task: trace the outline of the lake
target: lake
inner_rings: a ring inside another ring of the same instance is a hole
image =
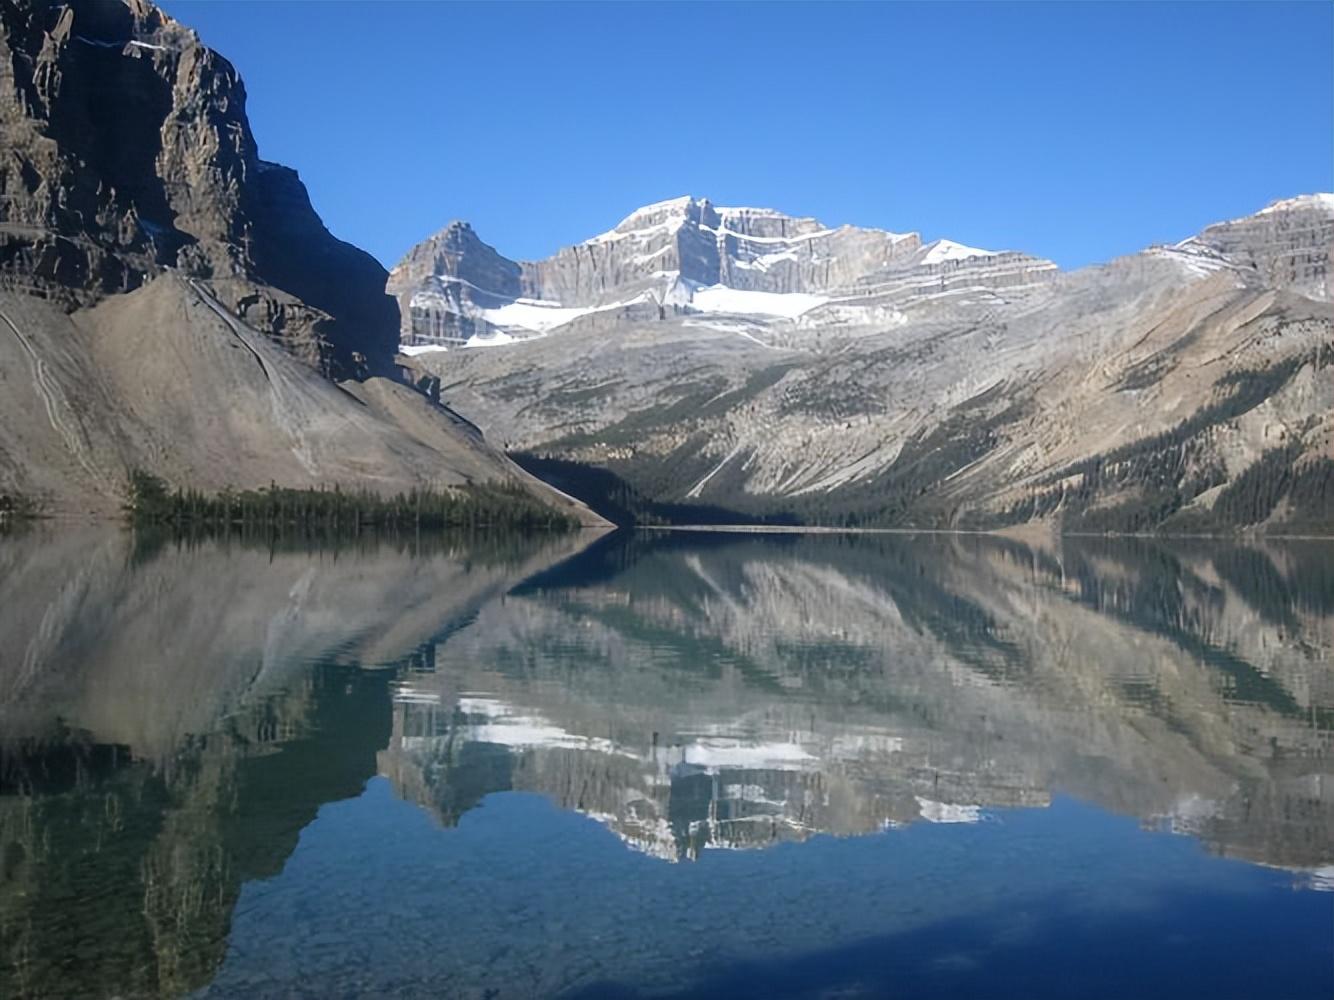
[[[985,535],[777,535],[644,531],[592,536],[363,541],[343,547],[156,540],[90,527],[52,526],[0,539],[0,997],[655,997],[1320,998],[1334,997],[1334,543],[1069,538],[1029,544]]]

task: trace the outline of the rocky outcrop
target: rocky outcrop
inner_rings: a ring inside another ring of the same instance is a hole
[[[1271,287],[1288,288],[1311,297],[1328,301],[1334,298],[1334,280],[1331,276],[1330,253],[1334,243],[1334,194],[1315,194],[1277,201],[1253,216],[1213,225],[1205,229],[1195,241],[1254,269],[1265,283]]]
[[[453,222],[442,231],[414,247],[389,276],[387,289],[397,299],[401,320],[400,336],[403,343],[463,343],[473,336],[486,333],[488,326],[471,315],[471,304],[498,307],[522,295],[522,268],[483,243],[467,222]]]
[[[385,271],[369,255],[330,236],[317,216],[295,171],[261,160],[245,114],[246,91],[234,68],[189,30],[144,0],[76,0],[69,2],[0,3],[0,287],[46,296],[69,308],[88,305],[110,294],[129,291],[169,267],[204,282],[227,307],[309,364],[336,378],[389,372],[396,338],[393,304],[383,293]]]

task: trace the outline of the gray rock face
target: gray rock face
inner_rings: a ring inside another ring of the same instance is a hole
[[[245,113],[245,88],[233,67],[186,28],[144,0],[75,0],[69,3],[37,2],[0,4],[0,281],[3,287],[50,297],[68,308],[91,304],[105,295],[132,290],[169,266],[206,281],[227,306],[307,362],[336,378],[388,371],[396,342],[393,303],[382,293],[386,273],[369,255],[332,237],[316,215],[295,172],[260,159]]]
[[[372,489],[389,495],[427,484],[443,490],[472,482],[522,482],[545,501],[573,510],[570,502],[529,477],[488,444],[471,424],[401,381],[379,376],[335,385],[230,313],[204,284],[170,273],[69,316],[37,297],[0,292],[0,493],[30,498],[52,514],[119,512],[129,469],[147,469],[176,484],[211,492],[229,488],[263,488],[273,483],[296,488]]]
[[[755,317],[780,332],[797,324],[830,325],[887,314],[917,301],[1006,289],[1013,294],[1041,286],[1055,277],[1055,265],[1020,253],[981,251],[943,240],[924,245],[917,233],[900,234],[848,226],[830,228],[811,218],[797,218],[768,209],[715,207],[709,200],[685,197],[650,205],[631,214],[611,230],[538,262],[512,263],[478,240],[466,224],[455,223],[411,251],[390,275],[389,290],[399,299],[404,345],[460,345],[470,340],[527,339],[573,325],[605,328],[619,323],[689,315]]]
[[[1020,254],[979,254],[951,245],[843,229],[824,234],[807,220],[720,209],[711,217],[702,202],[670,203],[633,215],[612,232],[566,254],[616,254],[615,291],[599,301],[621,301],[651,279],[624,277],[635,257],[660,253],[673,285],[689,293],[650,311],[512,300],[500,308],[463,305],[525,343],[494,349],[422,353],[412,363],[440,379],[443,398],[512,449],[615,474],[650,504],[699,503],[753,515],[785,514],[815,522],[997,527],[1036,520],[1079,530],[1334,530],[1334,311],[1327,272],[1334,196],[1317,194],[1279,203],[1249,218],[1212,226],[1197,237],[1068,274]],[[680,278],[676,268],[703,267],[679,248],[715,220],[714,228],[748,227],[736,247],[774,247],[767,269],[739,267],[740,251],[719,257],[757,284],[744,288]],[[817,254],[845,252],[825,286],[809,271]],[[904,254],[885,265],[875,263],[877,252]],[[519,329],[551,316],[546,329]],[[521,272],[545,275],[546,261]],[[549,295],[552,282],[524,291]]]
[[[1254,268],[1268,285],[1296,290],[1318,299],[1330,300],[1334,295],[1330,272],[1330,250],[1334,243],[1334,194],[1316,194],[1279,201],[1253,216],[1213,225],[1205,229],[1196,242]]]
[[[403,381],[393,364],[397,341],[395,302],[383,292],[387,273],[370,256],[327,233],[295,171],[260,159],[245,114],[245,90],[232,66],[146,0],[0,2],[0,384],[0,496],[18,496],[53,513],[119,513],[129,469],[148,469],[176,485],[201,489],[339,486],[392,493],[430,484],[446,489],[484,480],[520,483],[559,507],[571,502],[536,482],[484,442],[474,427]]]
[[[443,230],[412,249],[389,277],[388,289],[398,302],[403,343],[412,343],[415,330],[423,343],[462,343],[475,334],[485,334],[487,327],[471,315],[473,304],[495,308],[522,295],[522,268],[482,242],[467,222],[452,222]]]

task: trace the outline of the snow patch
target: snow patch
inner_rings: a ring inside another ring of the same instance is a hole
[[[808,241],[834,234],[834,230],[825,228],[808,233],[772,237],[748,235],[728,228],[725,221],[716,229],[701,223],[698,227],[703,231],[713,233],[720,239],[729,236],[744,242],[760,244],[777,244],[786,245]]]
[[[503,331],[498,330],[486,336],[474,334],[462,346],[469,348],[478,348],[502,346],[520,341],[524,338],[517,338]]]
[[[642,228],[625,230],[617,229],[595,236],[585,241],[585,245],[593,245],[621,240],[621,239],[632,238],[643,241],[660,233],[673,233],[679,230],[686,220],[682,217]]]
[[[596,311],[596,307],[566,307],[551,301],[520,298],[501,307],[480,310],[480,316],[494,326],[511,326],[544,333],[589,313]]]
[[[124,42],[107,41],[89,38],[84,36],[74,35],[73,40],[92,46],[102,48],[123,50],[126,46],[159,51],[167,51],[167,47],[162,45],[154,44],[132,39]]]
[[[804,293],[781,293],[733,289],[722,285],[694,288],[689,304],[700,311],[707,312],[773,316],[788,319],[794,319],[828,301],[827,297]]]
[[[1214,250],[1191,237],[1171,246],[1154,246],[1144,252],[1150,256],[1170,261],[1187,273],[1199,277],[1205,277],[1222,270],[1237,270],[1236,266],[1224,258]]]
[[[738,443],[715,467],[693,486],[687,494],[687,498],[698,498],[708,482],[741,451],[743,444]]]
[[[919,263],[923,265],[939,264],[948,261],[954,261],[983,256],[996,256],[998,252],[971,247],[946,239],[941,239],[930,244],[926,254]]]
[[[434,344],[404,345],[401,344],[398,349],[400,354],[410,357],[431,353],[448,351],[448,348],[443,345]]]

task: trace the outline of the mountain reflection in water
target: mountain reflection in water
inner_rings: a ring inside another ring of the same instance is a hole
[[[357,995],[823,995],[936,995],[986,982],[991,996],[1061,996],[1023,978],[1057,952],[1091,961],[1120,938],[1115,913],[1167,950],[1144,957],[1144,983],[1086,967],[1078,994],[1115,996],[1184,974],[1219,977],[1211,995],[1328,996],[1334,986],[1332,896],[1311,892],[1334,884],[1334,545],[1070,539],[1039,546],[980,536],[771,536],[652,533],[527,541],[479,538],[318,550],[271,550],[213,542],[153,549],[92,529],[21,535],[0,543],[0,996]],[[723,861],[718,848],[758,848],[792,844]],[[1107,922],[1075,941],[1082,914]]]

